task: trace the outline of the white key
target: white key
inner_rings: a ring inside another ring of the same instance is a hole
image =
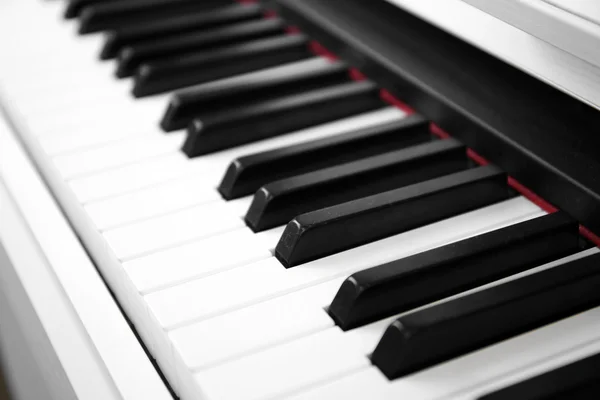
[[[228,208],[232,211],[231,212],[243,218],[246,214],[253,200],[253,195],[227,201]]]
[[[541,364],[548,362],[558,362],[571,354],[577,357],[577,350],[587,347],[587,351],[600,351],[600,307],[591,310],[516,337],[412,375],[401,378],[379,387],[375,386],[372,391],[375,397],[383,400],[403,398],[429,400],[458,399],[469,392],[477,392],[477,388],[491,384],[500,378],[519,375],[524,371],[531,371]]]
[[[156,132],[161,117],[166,109],[166,100],[163,96],[152,102],[144,101],[137,103],[118,93],[122,99],[95,103],[92,107],[74,105],[70,112],[57,113],[53,115],[37,116],[28,121],[29,128],[39,136],[48,136],[64,134],[66,132],[75,132],[85,135],[97,134],[100,129],[89,129],[90,126],[106,128],[130,130],[139,130],[139,126],[153,128]]]
[[[70,181],[69,184],[80,202],[84,204],[118,195],[132,192],[171,180],[191,172],[189,160],[183,154],[174,153],[142,162],[113,169]],[[197,178],[198,186],[203,184],[203,176],[199,174]]]
[[[240,146],[197,158],[193,158],[194,162],[204,163],[214,169],[220,171],[219,179],[222,177],[230,163],[237,158],[242,156],[307,142],[323,138],[342,134],[356,130],[379,125],[404,118],[406,114],[398,109],[391,107],[388,107],[378,110],[343,119],[294,132],[264,140]]]
[[[198,179],[194,176],[172,181],[104,200],[89,203],[84,207],[98,229],[102,231],[121,226],[125,224],[163,215],[190,207],[221,201],[222,199],[218,192],[213,188],[199,184]]]
[[[143,221],[104,232],[103,235],[116,256],[121,260],[126,260],[170,247],[175,245],[244,227],[244,223],[239,217],[231,215],[223,204],[215,204],[214,206],[196,207],[188,209],[172,214]]]
[[[78,91],[59,96],[49,100],[45,98],[41,98],[35,102],[20,103],[20,111],[24,118],[38,120],[42,123],[46,121],[52,121],[57,115],[61,118],[69,113],[73,114],[74,110],[89,109],[101,110],[112,109],[115,102],[122,102],[130,96],[130,88],[127,86],[116,88],[112,86],[104,90],[100,90],[91,92],[85,91]],[[34,132],[38,136],[44,132]]]
[[[259,261],[271,257],[285,227],[282,226],[256,234],[247,228],[232,231],[171,248],[123,263],[123,265],[139,293],[146,294],[195,279]]]
[[[55,165],[65,180],[68,180],[86,175],[121,166],[138,162],[142,160],[170,153],[174,153],[178,151],[182,144],[184,139],[182,134],[174,134],[154,137],[137,137],[120,142],[75,153],[55,157],[53,160]]]
[[[344,279],[340,278],[229,313],[178,329],[172,331],[168,334],[173,343],[174,351],[181,359],[181,369],[186,373],[203,369],[256,351],[333,327],[334,322],[322,307],[329,304]]]
[[[80,151],[134,137],[147,137],[161,134],[156,127],[149,128],[146,126],[135,126],[133,130],[128,129],[124,130],[116,127],[111,128],[103,127],[96,127],[92,126],[87,134],[81,134],[81,132],[67,132],[40,137],[39,141],[46,154],[50,156],[55,156],[71,152]]]
[[[180,285],[145,296],[150,311],[164,329],[171,329],[277,296],[335,278],[348,275],[355,271],[378,265],[501,227],[514,222],[543,214],[537,206],[523,198],[516,198],[388,238],[286,270],[277,260],[273,258]]]
[[[286,227],[285,225],[277,227],[268,230],[257,233],[255,236],[259,242],[274,255],[275,248],[281,237]]]
[[[389,399],[405,398],[429,400],[449,399],[452,392],[462,393],[475,391],[480,395],[484,393],[480,388],[482,384],[488,387],[494,387],[494,382],[506,373],[499,373],[500,368],[518,374],[517,362],[511,369],[511,360],[498,361],[497,357],[510,358],[511,355],[507,349],[506,357],[502,357],[502,351],[496,351],[497,356],[489,358],[484,357],[492,349],[505,346],[502,343],[509,343],[521,340],[550,327],[544,327],[522,335],[438,365],[434,367],[391,381],[381,374],[375,366],[356,374],[351,374],[337,381],[321,386],[317,385],[298,396],[291,396],[296,400],[335,398],[360,399],[367,390],[374,398]],[[590,249],[501,280],[489,284],[453,297],[459,297],[529,275],[593,254],[598,253],[598,249]],[[460,395],[455,400],[475,399],[480,396]],[[464,359],[471,359],[478,360],[479,365],[472,361],[465,364]],[[551,356],[552,352],[548,352],[546,356]],[[497,363],[503,364],[499,369]],[[596,338],[600,341],[600,333]],[[456,373],[460,368],[462,372]]]
[[[403,111],[393,107],[386,107],[378,110],[365,113],[309,128],[264,140],[240,146],[203,157],[204,158],[209,158],[211,163],[225,172],[225,168],[236,158],[254,153],[276,149],[281,147],[293,145],[342,134],[365,128],[371,127],[402,119],[407,115]]]
[[[321,385],[316,385],[298,394],[292,394],[288,397],[282,397],[288,400],[329,400],[334,399],[357,400],[371,399],[386,400],[385,393],[391,383],[377,368],[371,367],[358,370],[341,378],[332,382]],[[415,398],[410,400],[423,400]]]
[[[198,393],[210,399],[232,400],[241,397],[254,400],[273,398],[340,377],[357,370],[368,368],[370,362],[367,355],[377,344],[386,328],[397,317],[390,317],[362,327],[346,332],[335,326],[317,333],[255,353],[239,359],[197,372],[194,376],[199,388]],[[236,377],[234,385],[223,385],[224,380],[231,376]],[[243,376],[239,373],[250,365],[258,366],[250,369]],[[186,393],[191,398],[192,392]]]
[[[600,337],[595,340],[570,349],[553,357],[548,358],[519,370],[514,373],[503,376],[488,382],[483,383],[477,387],[460,394],[453,396],[448,400],[474,400],[478,399],[482,396],[534,377],[551,371],[594,355],[600,354]]]
[[[372,126],[403,118],[405,114],[398,110],[389,108],[384,109],[274,138],[254,143],[244,146],[191,159],[182,154],[174,154],[102,173],[71,182],[72,187],[80,201],[84,203],[122,194],[194,173],[202,170],[202,175],[196,175],[208,186],[216,186],[221,179],[229,163],[237,157],[254,152],[268,150],[283,146],[299,143],[343,133],[368,126]],[[52,150],[65,149],[64,143],[47,142],[47,146],[51,146]],[[67,145],[71,146],[69,140],[61,136],[60,140],[67,140]],[[51,138],[42,138],[41,142],[45,143],[44,139]],[[55,135],[50,139],[58,139]]]
[[[235,361],[196,373],[194,377],[199,387],[198,398],[214,400],[237,400],[243,398],[249,400],[269,399],[285,393],[296,388],[300,388],[323,379],[331,379],[332,375],[368,368],[370,361],[365,355],[353,350],[357,347],[358,336],[346,334],[336,326],[323,332],[308,336]]]
[[[110,76],[109,70],[95,67],[89,68],[88,64],[75,64],[65,72],[71,74],[67,77],[62,79],[55,75],[51,75],[53,71],[24,71],[30,76],[36,76],[36,79],[29,82],[15,80],[10,87],[14,89],[18,89],[18,94],[15,90],[16,99],[20,101],[25,101],[28,95],[33,96],[39,93],[38,97],[32,97],[32,104],[37,107],[46,101],[51,101],[53,97],[52,94],[64,96],[75,95],[79,93],[89,93],[89,96],[93,96],[98,95],[93,93],[112,92],[116,94],[120,94],[120,97],[115,96],[115,100],[123,101],[130,97],[131,83],[126,81],[118,81]],[[59,65],[53,69],[59,69],[64,68]],[[77,70],[83,70],[83,73],[77,73]],[[48,79],[43,78],[48,76],[52,77]]]
[[[170,335],[174,343],[174,350],[182,360],[179,367],[182,371],[197,370],[212,366],[203,362],[221,337],[226,341],[222,346],[228,348],[224,351],[229,357],[231,363],[236,363],[234,356],[240,357],[266,348],[266,352],[271,351],[268,347],[304,336],[333,326],[333,321],[322,320],[327,317],[323,308],[330,303],[341,282],[337,281],[337,286],[325,288],[322,284],[316,299],[312,301],[307,298],[313,293],[302,296],[308,290],[304,290],[195,324],[172,331]],[[348,347],[348,351],[352,351],[365,356],[373,351],[389,324],[402,315],[398,314],[359,328],[348,331],[345,335],[352,336],[352,346]],[[591,249],[541,266],[450,297],[422,307],[420,309],[444,302],[476,292],[536,273],[598,252],[598,249]],[[330,377],[321,372],[318,377],[319,382],[329,382],[332,378],[343,376],[345,365],[339,365],[337,369],[330,367]],[[289,386],[285,389],[280,387],[281,392],[295,392],[299,387]],[[296,361],[282,359],[272,364],[279,365]],[[302,326],[295,326],[299,323],[293,319],[297,313],[302,321]],[[248,341],[245,338],[247,330],[251,331]],[[319,383],[315,380],[307,386],[314,386]],[[234,332],[239,332],[244,338],[238,338]],[[269,397],[262,394],[255,398]],[[317,358],[319,354],[313,353],[312,357]],[[411,313],[417,310],[411,310],[403,314]],[[250,378],[260,380],[259,376]],[[305,355],[310,358],[310,351]],[[238,353],[230,353],[238,349]],[[232,367],[224,367],[225,370]]]
[[[244,228],[155,253],[123,263],[123,267],[140,293],[145,294],[192,279],[210,275],[214,273],[271,257],[271,253],[249,228]]]

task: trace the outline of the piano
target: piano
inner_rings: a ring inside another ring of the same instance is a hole
[[[14,399],[230,400],[399,399],[421,400],[598,399],[600,394],[600,116],[600,64],[594,51],[598,28],[591,12],[583,14],[559,1],[399,0],[274,0],[261,2],[225,0],[1,0],[0,17],[0,359]]]

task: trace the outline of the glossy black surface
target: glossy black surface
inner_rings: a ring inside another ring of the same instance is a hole
[[[544,198],[568,213],[590,229],[600,231],[600,158],[599,111],[472,46],[465,42],[383,0],[371,0],[367,8],[361,0],[277,0],[278,10],[281,16],[349,63],[361,69],[367,76],[411,106],[420,114],[438,125]]]
[[[218,188],[222,196],[229,200],[252,194],[263,185],[273,181],[380,154],[393,150],[433,140],[433,136],[429,130],[429,123],[418,115],[413,115],[404,119],[378,126],[338,135],[331,137],[241,157],[233,161],[228,168],[225,175]]]
[[[308,39],[303,35],[291,35],[284,34],[270,38],[261,39],[181,56],[170,60],[144,63],[138,68],[134,80],[133,94],[137,97],[145,96],[169,91],[192,85],[211,81],[279,65],[308,58],[312,56],[308,48]]]
[[[109,32],[100,54],[101,59],[110,59],[116,57],[121,50],[125,47],[139,44],[150,43],[155,40],[167,37],[172,37],[191,32],[199,32],[245,21],[262,20],[264,10],[258,5],[249,5],[236,4],[207,11],[201,11],[179,16],[167,17],[152,21],[148,21],[139,25],[124,26]]]
[[[590,308],[600,305],[600,255],[596,254],[570,262],[443,303],[400,317],[389,326],[372,355],[372,361],[390,380],[411,373],[559,320]]]
[[[597,354],[521,382],[487,395],[480,397],[479,400],[595,400],[600,398],[600,354]]]
[[[257,191],[245,218],[247,225],[256,232],[285,224],[301,214],[394,189],[468,168],[468,162],[464,147],[454,140],[442,140],[435,142],[419,145],[308,173],[269,183]]]
[[[298,66],[275,72],[271,71],[267,73],[259,72],[252,75],[238,76],[185,89],[174,93],[161,123],[161,127],[166,131],[171,131],[184,128],[196,117],[202,119],[213,114],[245,105],[289,95],[296,94],[312,90],[350,81],[347,70],[347,66],[342,62],[314,64],[315,58],[294,64]],[[312,65],[309,69],[307,63]]]
[[[194,0],[130,0],[126,1],[112,1],[105,3],[94,3],[81,9],[79,17],[80,21],[79,33],[89,33],[113,29],[126,26],[143,24],[150,21],[159,21],[170,16],[177,16],[195,12],[213,9],[224,6],[233,4],[235,0],[204,0],[200,1]]]
[[[105,4],[109,2],[123,1],[125,0],[69,0],[66,6],[64,16],[69,19],[77,17],[85,6],[96,4]]]
[[[146,62],[164,61],[197,51],[201,51],[267,37],[283,34],[285,26],[282,20],[274,18],[233,24],[209,30],[181,34],[125,47],[121,51],[118,58],[118,64],[116,75],[121,78],[131,76],[139,65]]]
[[[195,119],[188,129],[188,135],[183,147],[184,153],[192,157],[292,132],[312,126],[332,121],[382,107],[377,87],[369,82],[351,82],[313,90],[301,94],[292,95],[225,110],[202,119]]]
[[[533,267],[579,250],[578,228],[576,222],[561,213],[537,218],[431,250],[353,274],[342,285],[328,311],[340,327],[347,329],[414,308],[448,296]]]
[[[422,226],[507,199],[511,195],[506,185],[506,175],[493,166],[486,166],[452,174],[442,177],[330,207],[298,216],[288,224],[277,246],[275,255],[284,266],[291,267]],[[340,324],[345,330],[353,325],[348,324]]]

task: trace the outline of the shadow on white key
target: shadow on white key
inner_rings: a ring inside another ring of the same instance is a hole
[[[251,305],[324,282],[328,282],[345,277],[351,272],[405,256],[463,238],[481,233],[542,214],[538,207],[523,199],[516,199],[492,208],[484,209],[485,213],[477,212],[430,226],[426,229],[419,229],[417,235],[405,235],[376,243],[343,253],[334,258],[329,256],[324,263],[310,263],[308,269],[300,267],[293,268],[301,275],[287,272],[274,258],[252,264],[243,265],[235,269],[150,294],[146,296],[150,320],[147,335],[151,335],[157,344],[156,350],[162,365],[168,366],[170,375],[176,374],[171,368],[176,364],[167,334],[170,329],[183,326],[194,321],[184,320],[195,313],[194,320],[199,321]],[[445,237],[445,242],[433,243],[428,239],[433,232],[441,232],[436,238]],[[398,244],[403,242],[410,242],[409,248]],[[179,326],[167,325],[179,321]],[[201,308],[202,315],[198,315],[199,309],[195,307]],[[471,222],[469,229],[464,226]],[[324,275],[315,277],[315,273]],[[182,294],[179,288],[185,288]],[[157,319],[157,310],[161,313]],[[167,315],[168,311],[174,315]],[[415,240],[419,243],[410,243]]]
[[[434,367],[390,381],[376,367],[372,366],[357,373],[348,375],[338,380],[319,385],[314,385],[296,396],[290,396],[290,400],[311,400],[336,398],[353,399],[362,399],[367,392],[373,398],[388,400],[403,398],[419,400],[475,400],[478,396],[473,397],[473,393],[483,394],[482,388],[495,387],[506,374],[514,378],[523,374],[521,370],[536,366],[536,371],[544,358],[550,359],[559,352],[546,349],[539,351],[531,351],[524,357],[520,354],[513,354],[514,351],[523,352],[522,346],[535,347],[535,338],[551,336],[540,332],[556,331],[556,325],[569,325],[568,321],[576,321],[584,314],[598,314],[600,309],[596,309],[535,330],[440,364]],[[584,251],[461,294],[452,298],[475,292],[548,269],[569,261],[575,260],[598,252],[598,248]],[[580,338],[569,344],[569,338],[563,341],[570,348],[587,341]],[[537,362],[525,361],[532,353],[537,353]],[[600,334],[596,333],[596,340],[600,341]]]
[[[511,374],[507,374],[492,381],[482,383],[481,385],[464,393],[453,396],[447,400],[475,400],[485,395],[534,377],[551,371],[600,353],[600,338],[598,335],[595,341],[585,343],[570,349],[559,354],[553,355],[541,361],[518,370]]]
[[[323,308],[330,303],[341,284],[341,280],[337,280],[335,286],[320,285],[191,325],[170,332],[179,373],[184,383],[186,373],[197,371],[196,378],[201,389],[206,390],[206,382],[210,385],[214,376],[230,373],[240,367],[237,357],[241,364],[250,363],[268,357],[263,354],[251,355],[259,351],[270,352],[271,364],[276,369],[284,369],[287,362],[295,364],[296,359],[280,357],[278,349],[271,353],[270,347],[333,327],[334,323],[325,312]],[[401,315],[417,311],[412,310],[379,321],[375,323],[347,331],[345,335],[354,336],[346,350],[367,356],[375,347],[388,325]],[[579,259],[598,252],[598,248],[578,253],[441,300],[418,308],[425,308],[480,291]],[[310,367],[320,370],[306,382],[306,390],[325,382],[329,382],[337,377],[344,377],[346,365],[338,365],[337,369],[321,370],[321,364]],[[297,381],[289,381],[284,384],[277,380],[280,390],[279,394],[296,392],[301,387]],[[235,398],[230,389],[214,388],[218,393],[214,398]],[[358,398],[366,393],[355,387],[356,393],[350,397],[344,397],[345,393],[327,394],[333,398]],[[273,394],[258,389],[255,395],[256,399],[269,399]],[[306,348],[304,357],[318,359],[318,350]],[[263,378],[247,372],[248,379],[256,382]],[[377,372],[374,377],[369,375],[369,379],[388,380]],[[188,396],[192,396],[194,390],[188,386]],[[264,383],[256,388],[273,386]],[[214,368],[214,371],[204,372],[208,368]],[[230,365],[220,365],[229,361]],[[246,386],[245,391],[253,390]],[[310,376],[305,372],[302,376]],[[212,398],[210,392],[207,397]]]
[[[362,269],[378,265],[507,225],[523,218],[534,217],[541,214],[539,208],[524,198],[516,198],[507,201],[359,247],[286,270],[274,257],[269,259],[173,287],[145,296],[147,303],[152,314],[163,328],[168,330],[208,318],[293,291],[343,276]]]
[[[370,397],[385,400],[409,399],[420,400],[476,400],[478,396],[504,383],[514,382],[521,377],[525,378],[600,351],[600,307],[579,314],[450,361],[424,371],[390,381],[374,367],[369,368],[322,387],[318,387],[301,395],[289,399],[293,400],[315,400],[341,398],[351,400],[364,398],[360,396],[368,393]]]

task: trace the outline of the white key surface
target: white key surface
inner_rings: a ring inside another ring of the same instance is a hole
[[[202,240],[196,241],[125,262],[123,266],[139,292],[145,294],[152,292],[190,280],[209,275],[235,267],[252,263],[272,256],[271,252],[260,241],[250,229],[244,227],[233,231],[221,234]]]
[[[517,198],[465,214],[353,249],[295,267],[286,270],[276,259],[272,258],[184,284],[158,292],[150,294],[145,297],[150,310],[162,326],[168,329],[206,318],[253,303],[341,276],[348,275],[355,271],[378,265],[491,230],[509,224],[513,221],[540,215],[540,208],[523,198]]]
[[[124,260],[161,250],[175,245],[244,227],[243,221],[239,217],[229,214],[223,204],[216,204],[212,206],[200,206],[164,216],[154,218],[104,232],[103,234],[108,244],[119,259]]]
[[[183,138],[181,134],[175,134],[152,137],[136,137],[115,143],[65,155],[60,155],[54,158],[54,163],[65,180],[69,180],[105,170],[129,164],[133,164],[142,160],[178,151],[182,144]]]
[[[334,322],[322,307],[332,301],[332,295],[339,287],[344,279],[336,279],[331,281],[302,290],[194,324],[170,332],[169,336],[173,342],[174,349],[181,357],[185,370],[201,370],[211,366],[297,338],[333,327]]]
[[[367,390],[375,398],[387,399],[410,398],[427,400],[456,399],[476,399],[488,390],[501,387],[501,378],[508,372],[513,382],[524,374],[519,368],[520,364],[515,360],[510,360],[510,355],[506,355],[507,361],[499,361],[503,350],[498,350],[516,342],[519,349],[525,342],[528,346],[540,331],[553,330],[556,324],[569,324],[571,320],[576,321],[580,318],[581,314],[548,326],[543,327],[471,353],[445,362],[438,365],[392,381],[383,376],[375,366],[356,373],[352,373],[330,383],[318,384],[290,397],[296,400],[335,398],[359,399]],[[590,255],[598,253],[598,249],[594,248],[567,257],[463,293],[443,301],[462,296],[529,275]],[[536,362],[524,368],[534,367],[537,372],[542,363]],[[582,341],[576,340],[571,344],[576,347]],[[552,360],[552,350],[545,353]],[[600,333],[595,337],[600,342]],[[598,313],[597,309],[582,314],[593,312]],[[494,353],[495,357],[485,358]],[[554,360],[551,365],[557,365]],[[567,339],[564,344],[569,344]],[[473,392],[478,395],[473,397]],[[450,395],[455,393],[456,397]]]
[[[298,399],[366,398],[475,400],[480,395],[600,349],[597,309],[390,383],[367,359],[389,319],[347,333],[339,330],[324,310],[344,278],[350,273],[543,214],[537,206],[519,198],[286,270],[272,255],[284,226],[256,234],[247,228],[242,219],[252,197],[225,203],[215,189],[229,163],[237,157],[339,134],[403,118],[404,113],[391,107],[193,159],[178,152],[186,132],[164,134],[156,125],[166,105],[166,96],[134,101],[130,95],[131,81],[113,78],[114,63],[98,63],[96,57],[103,40],[102,35],[74,36],[74,23],[57,23],[55,8],[32,3],[29,23],[37,26],[18,40],[0,38],[10,57],[0,67],[0,91],[15,103],[24,127],[36,138],[62,177],[69,185],[112,251],[121,261],[126,284],[113,290],[134,290],[125,296],[140,302],[136,307],[149,313],[140,329],[154,338],[148,345],[173,386],[185,400],[292,397]],[[278,73],[312,67],[327,61],[318,59],[293,63],[280,69]],[[23,21],[11,21],[13,29],[21,31]],[[43,39],[51,43],[46,49],[36,45]]]
[[[231,400],[244,399],[255,400],[272,398],[294,388],[300,388],[323,379],[330,379],[332,374],[348,372],[368,367],[370,363],[367,357],[351,350],[354,344],[337,326],[325,331],[288,343],[274,347],[269,350],[203,371],[196,373],[195,378],[201,391],[198,395],[208,399]],[[234,384],[231,377],[236,377]]]
[[[107,199],[89,203],[85,207],[97,228],[102,231],[146,219],[167,214],[187,208],[221,200],[219,193],[213,188],[208,188],[201,184],[196,177],[191,176],[179,179]]]

